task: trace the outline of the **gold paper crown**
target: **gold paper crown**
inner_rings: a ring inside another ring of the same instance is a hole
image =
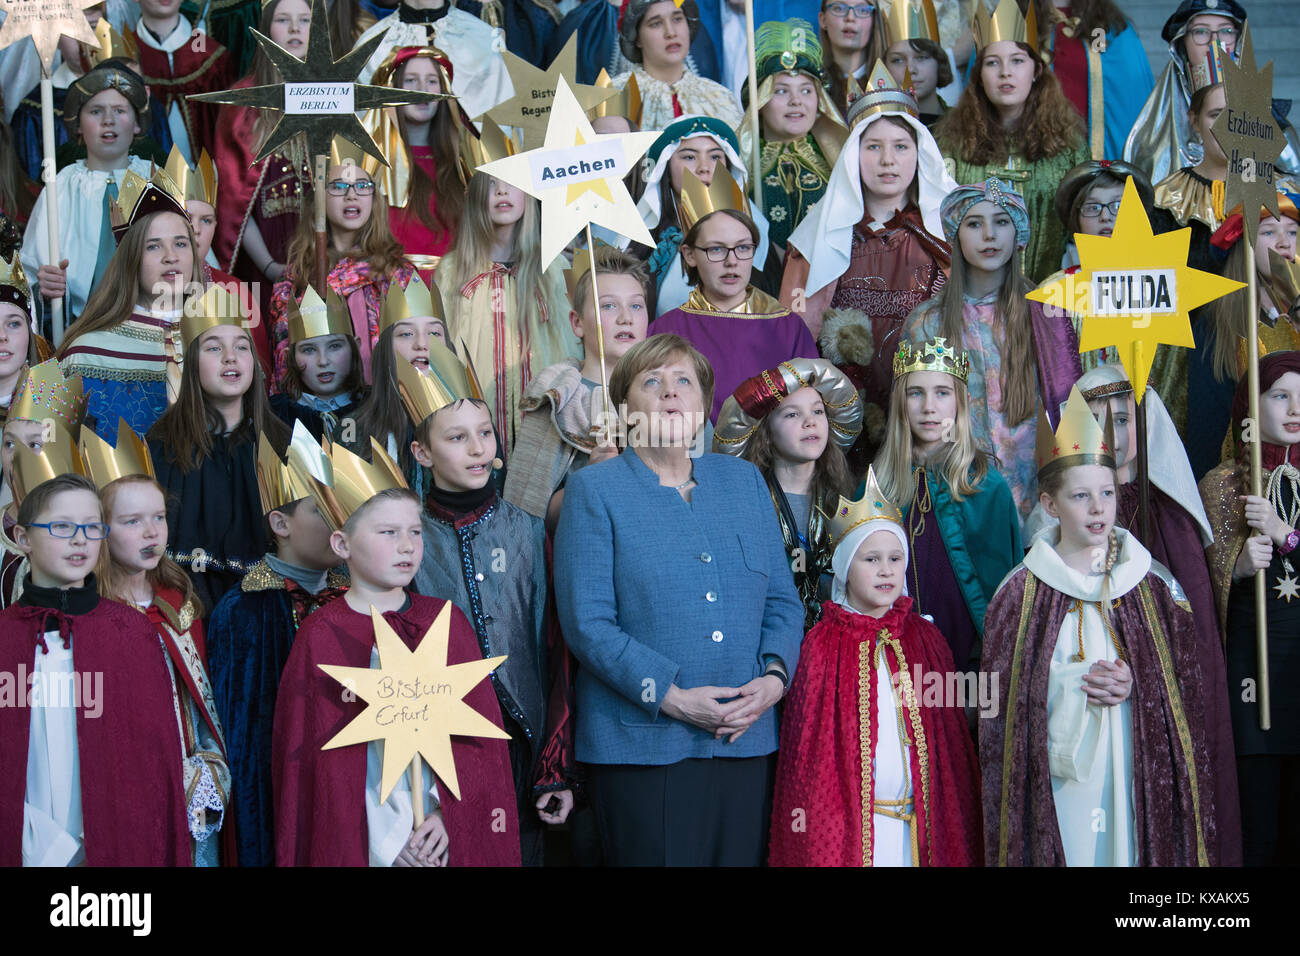
[[[1038,31],[1034,3],[1030,2],[1027,16],[1021,13],[1017,0],[1001,0],[990,14],[985,0],[974,0],[975,8],[972,26],[977,51],[981,51],[993,42],[1008,41],[1027,44],[1036,54],[1039,49]]]
[[[215,208],[217,204],[217,179],[213,161],[205,148],[202,152],[196,168],[191,168],[187,163],[177,147],[173,144],[171,152],[168,157],[164,172],[177,189],[182,201],[192,200],[207,203]]]
[[[616,95],[594,107],[591,112],[592,119],[613,115],[625,117],[634,127],[639,127],[643,108],[638,82],[634,74],[629,74],[625,87]],[[608,88],[612,86],[612,79],[603,67],[594,84],[598,88]]]
[[[330,166],[355,166],[360,168],[369,176],[377,181],[378,174],[383,164],[376,158],[370,155],[355,144],[340,136],[335,136],[332,141],[329,162]]]
[[[969,372],[969,358],[966,350],[950,346],[944,337],[937,337],[918,344],[914,350],[909,342],[903,341],[899,346],[893,361],[893,374],[895,383],[904,375],[916,371],[932,371],[948,373],[966,384]]]
[[[132,475],[146,475],[153,478],[155,474],[150,453],[146,444],[130,427],[124,419],[119,418],[119,423],[116,447],[109,446],[107,442],[92,430],[87,430],[79,442],[79,450],[84,468],[83,472],[101,490],[113,481]]]
[[[481,132],[476,135],[473,129],[462,130],[460,143],[461,159],[467,181],[479,167],[488,163],[517,154],[522,151],[520,144],[512,137],[507,135],[496,122],[484,115],[481,119]]]
[[[384,300],[380,315],[378,330],[381,333],[399,322],[416,317],[436,317],[446,323],[446,318],[441,297],[436,285],[427,286],[416,273],[404,289],[396,282],[391,283]]]
[[[936,13],[932,0],[893,0],[888,5],[886,16],[889,45],[913,39],[924,39],[940,44],[940,37]]]
[[[1210,86],[1224,82],[1223,65],[1227,57],[1225,52],[1216,38],[1208,47],[1206,51],[1206,60],[1192,68],[1191,74],[1194,91]]]
[[[10,289],[19,294],[26,304],[25,309],[30,315],[31,292],[29,284],[22,266],[19,254],[16,250],[12,261],[0,257],[0,287]],[[10,296],[0,295],[0,301],[13,301]]]
[[[40,452],[35,452],[23,442],[17,442],[12,466],[14,483],[13,492],[15,505],[19,505],[29,492],[47,480],[66,474],[86,474],[80,457],[76,452],[76,444],[64,433],[56,430],[53,440],[43,444]]]
[[[92,68],[109,59],[119,58],[134,62],[139,61],[138,45],[134,34],[129,32],[125,36],[112,27],[107,17],[101,17],[93,30],[99,42],[98,48],[89,48],[88,57]]]
[[[125,172],[120,183],[117,198],[110,202],[110,216],[113,233],[119,241],[128,228],[141,217],[150,213],[162,211],[176,212],[188,221],[188,215],[185,205],[186,195],[165,170],[153,165],[148,181],[130,169]]]
[[[1269,268],[1268,284],[1273,300],[1280,305],[1284,314],[1290,315],[1295,313],[1300,302],[1300,262],[1291,261],[1280,255],[1274,250],[1269,249]]]
[[[429,351],[429,368],[427,373],[422,373],[408,360],[400,356],[395,357],[399,394],[413,424],[418,429],[428,417],[443,408],[463,399],[470,398],[482,400],[483,393],[472,370],[460,361],[454,352],[439,344],[431,343]]]
[[[81,376],[65,377],[57,360],[53,358],[28,368],[17,388],[8,411],[8,420],[20,419],[41,422],[51,419],[68,434],[75,443],[88,407]]]
[[[882,61],[877,60],[868,78],[868,82],[861,95],[852,100],[848,112],[848,124],[852,129],[862,118],[879,113],[906,113],[916,118],[919,114],[919,108],[915,99],[910,71],[905,72],[902,85],[897,82]]]
[[[1076,384],[1072,389],[1060,417],[1060,424],[1054,433],[1044,410],[1040,409],[1036,445],[1036,461],[1038,468],[1038,479],[1041,484],[1047,476],[1070,466],[1092,464],[1101,464],[1112,468],[1116,466],[1114,451],[1115,446],[1113,425],[1108,404],[1104,412],[1104,426],[1097,421]]]
[[[902,525],[902,513],[895,504],[885,497],[876,478],[873,466],[869,468],[862,497],[853,502],[841,495],[836,510],[828,525],[832,544],[837,545],[855,528],[871,520],[882,519]]]
[[[220,285],[213,284],[199,297],[186,299],[181,324],[182,347],[187,350],[189,345],[207,330],[223,325],[246,329],[249,315],[239,297]]]
[[[286,310],[290,345],[315,337],[340,334],[350,336],[355,334],[349,310],[341,298],[331,288],[323,301],[312,285],[308,285],[299,304],[290,297]]]
[[[286,458],[282,459],[262,432],[259,437],[256,470],[260,498],[264,515],[305,498],[315,496],[313,480],[328,488],[334,484],[332,461],[300,420],[296,420]]]
[[[379,492],[395,488],[409,488],[400,470],[376,439],[372,435],[371,440],[372,462],[367,462],[340,445],[327,443],[323,445],[332,467],[333,486],[327,485],[314,477],[310,481],[311,493],[323,518],[332,531],[340,531],[350,516]]]
[[[707,187],[691,170],[683,170],[682,185],[677,203],[682,232],[689,232],[694,225],[706,216],[721,210],[737,210],[748,213],[744,192],[721,162],[715,169],[711,182]]]

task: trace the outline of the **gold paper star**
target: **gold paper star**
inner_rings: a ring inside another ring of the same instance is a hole
[[[0,28],[0,50],[30,36],[36,48],[46,77],[52,74],[52,61],[61,36],[66,36],[92,47],[98,47],[99,43],[87,20],[84,10],[96,4],[100,0],[0,0],[0,10],[7,14]]]
[[[451,744],[452,735],[509,740],[509,735],[465,702],[463,697],[507,658],[502,656],[454,665],[447,664],[452,604],[447,601],[415,650],[411,652],[375,607],[371,607],[380,666],[361,668],[319,664],[328,675],[353,690],[369,706],[324,746],[323,750],[383,740],[381,799],[386,801],[398,779],[417,755],[422,755],[437,776],[459,801],[460,793]]]
[[[547,68],[543,70],[507,51],[502,55],[514,89],[514,96],[488,110],[486,114],[502,127],[512,126],[522,129],[525,148],[536,148],[542,144],[559,79],[575,77],[577,69],[577,36],[575,32]],[[584,111],[590,110],[620,93],[617,88],[582,85],[574,83],[571,90]]]
[[[1274,585],[1274,589],[1278,592],[1277,597],[1280,599],[1285,599],[1289,605],[1291,598],[1300,598],[1300,581],[1288,573],[1282,578],[1278,579],[1278,583]]]
[[[311,0],[312,14],[305,60],[300,60],[255,29],[250,31],[283,77],[284,83],[193,95],[188,98],[199,101],[277,110],[282,114],[254,161],[260,161],[300,134],[305,136],[309,156],[329,155],[331,143],[336,134],[387,165],[386,159],[356,116],[358,112],[379,107],[418,103],[450,98],[452,94],[434,94],[358,83],[357,79],[372,53],[382,41],[381,34],[355,48],[340,60],[334,60],[326,15],[325,0]],[[327,107],[310,113],[285,113],[287,91],[300,84],[297,92],[309,98],[312,89],[331,83],[343,89],[343,97],[336,97],[333,92],[318,94]]]
[[[541,257],[544,268],[554,260],[574,236],[589,224],[599,224],[645,246],[655,244],[622,179],[632,164],[639,159],[659,135],[654,131],[620,134],[596,134],[565,79],[560,76],[546,131],[545,146],[480,166],[478,170],[517,187],[542,202]]]
[[[1285,140],[1273,117],[1271,100],[1273,67],[1272,62],[1257,71],[1248,26],[1242,25],[1240,64],[1224,56],[1223,71],[1226,107],[1215,121],[1212,132],[1230,162],[1225,187],[1225,209],[1231,211],[1241,204],[1245,231],[1250,243],[1254,244],[1259,223],[1259,209],[1266,208],[1278,215],[1275,165],[1285,146]],[[1242,176],[1252,166],[1251,182]]]
[[[1131,178],[1127,180],[1112,237],[1075,234],[1081,268],[1028,294],[1027,298],[1081,315],[1080,353],[1113,345],[1119,354],[1138,401],[1144,396],[1151,365],[1158,344],[1194,347],[1189,311],[1240,288],[1244,284],[1187,266],[1191,228],[1187,228],[1155,236]],[[1141,293],[1145,287],[1151,301],[1128,302],[1129,293]]]

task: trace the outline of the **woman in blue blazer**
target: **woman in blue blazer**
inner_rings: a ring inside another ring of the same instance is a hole
[[[613,865],[760,865],[769,821],[778,721],[773,705],[783,696],[798,659],[803,617],[769,494],[758,470],[749,462],[693,450],[712,402],[713,374],[706,360],[678,336],[658,334],[635,346],[621,358],[610,379],[610,397],[627,424],[626,450],[619,456],[581,470],[569,478],[555,544],[555,589],[563,633],[578,662],[575,757],[590,766],[590,787],[606,861]]]

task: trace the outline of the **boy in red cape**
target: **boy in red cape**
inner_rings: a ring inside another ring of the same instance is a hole
[[[807,634],[783,713],[768,862],[773,866],[977,866],[982,863],[976,758],[961,701],[929,702],[917,681],[956,672],[947,641],[937,628],[912,610],[913,600],[906,595],[907,538],[898,509],[885,499],[871,470],[863,498],[855,503],[842,498],[830,525],[834,542],[832,600],[825,603],[821,621]]]
[[[320,749],[364,710],[367,703],[320,669],[320,664],[373,667],[374,629],[370,612],[373,605],[408,647],[415,649],[447,602],[407,591],[422,556],[421,509],[418,497],[404,486],[398,469],[375,443],[372,466],[338,446],[333,449],[335,488],[316,485],[318,506],[334,529],[330,543],[349,568],[352,584],[347,594],[313,614],[300,628],[282,677],[276,704],[272,760],[276,813],[276,861],[278,865],[363,866],[519,866],[520,845],[512,775],[506,739],[454,737],[451,744],[461,793],[460,800],[436,782],[424,762],[424,823],[414,831],[409,774],[405,773],[386,801],[378,798],[382,743]],[[452,607],[448,664],[482,659],[473,628],[463,614]],[[490,681],[483,680],[464,697],[465,702],[500,728],[500,710]]]
[[[170,678],[153,626],[134,609],[99,597],[93,569],[107,531],[95,486],[80,475],[64,474],[37,485],[22,497],[14,538],[32,563],[20,600],[0,613],[0,793],[0,866],[183,866],[192,863],[181,770],[182,759]],[[37,474],[52,463],[22,447],[15,471]],[[65,434],[58,444],[71,446]]]

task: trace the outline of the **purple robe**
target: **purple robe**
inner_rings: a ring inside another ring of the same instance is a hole
[[[675,333],[689,342],[708,359],[714,371],[715,385],[710,421],[715,423],[723,403],[743,381],[795,357],[818,358],[819,352],[810,331],[799,315],[777,306],[777,311],[753,314],[698,311],[684,306],[665,313],[651,324],[650,334]]]
[[[911,545],[907,584],[917,612],[932,619],[951,649],[956,667],[961,670],[978,668],[979,661],[970,662],[971,653],[980,641],[980,636],[952,566],[936,513],[931,509],[923,516],[915,503],[906,516]],[[918,489],[917,500],[924,498],[924,492]],[[917,482],[926,481],[922,476]]]
[[[1184,591],[1192,608],[1201,676],[1207,749],[1214,772],[1214,791],[1220,866],[1241,866],[1242,858],[1240,807],[1225,659],[1209,572],[1198,526],[1189,513],[1153,484],[1150,488],[1150,534],[1143,540],[1137,518],[1138,490],[1136,481],[1120,485],[1116,524],[1134,533],[1156,561],[1168,568]]]

